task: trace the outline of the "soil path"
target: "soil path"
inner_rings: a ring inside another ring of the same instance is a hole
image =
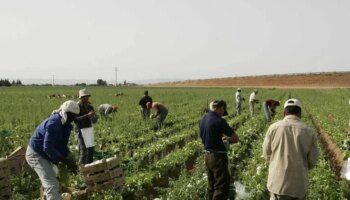
[[[256,76],[238,77],[232,77],[212,79],[189,80],[187,81],[171,82],[151,84],[147,86],[163,87],[247,87],[270,88],[350,88],[350,72],[332,72],[330,73],[321,73],[297,74],[277,75]]]

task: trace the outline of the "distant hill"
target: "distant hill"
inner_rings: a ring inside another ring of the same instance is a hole
[[[350,88],[350,71],[348,72],[333,72],[311,73],[296,74],[274,75],[253,76],[237,77],[233,77],[210,79],[189,80],[185,81],[168,82],[153,84],[147,86],[163,87],[246,87],[269,88]]]

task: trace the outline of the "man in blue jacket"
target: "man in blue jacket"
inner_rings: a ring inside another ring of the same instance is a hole
[[[75,102],[70,100],[63,103],[59,109],[53,112],[51,116],[43,121],[36,129],[31,138],[26,153],[26,159],[28,163],[35,171],[38,175],[44,190],[44,195],[46,200],[54,200],[61,199],[59,182],[56,177],[55,167],[57,169],[56,165],[60,162],[66,164],[68,169],[75,173],[77,170],[77,166],[74,160],[69,159],[68,156],[69,152],[68,145],[69,138],[72,127],[71,123],[76,117],[80,110],[78,104]]]

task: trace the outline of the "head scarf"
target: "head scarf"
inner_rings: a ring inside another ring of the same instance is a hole
[[[72,112],[70,113],[78,114],[80,113],[80,109],[78,103],[72,100],[68,100],[61,105],[59,109],[53,111],[53,113],[59,113],[62,118],[61,120],[63,125],[67,120],[67,112]]]

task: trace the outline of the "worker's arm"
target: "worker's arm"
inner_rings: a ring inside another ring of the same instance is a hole
[[[224,138],[222,139],[229,141],[229,143],[233,144],[231,143],[237,143],[239,140],[239,138],[237,134],[235,132],[232,136],[228,137],[229,136],[224,136]]]
[[[311,148],[309,153],[308,154],[308,168],[311,169],[315,167],[318,159],[319,154],[317,144],[317,137],[315,132],[314,135]]]
[[[271,145],[270,134],[271,130],[269,128],[265,136],[263,144],[263,155],[266,161],[269,161],[272,153]]]
[[[229,143],[237,143],[239,141],[239,137],[238,136],[235,132],[233,128],[229,126],[225,120],[223,120],[222,123],[223,131],[224,135],[223,139],[225,139],[229,141]]]

